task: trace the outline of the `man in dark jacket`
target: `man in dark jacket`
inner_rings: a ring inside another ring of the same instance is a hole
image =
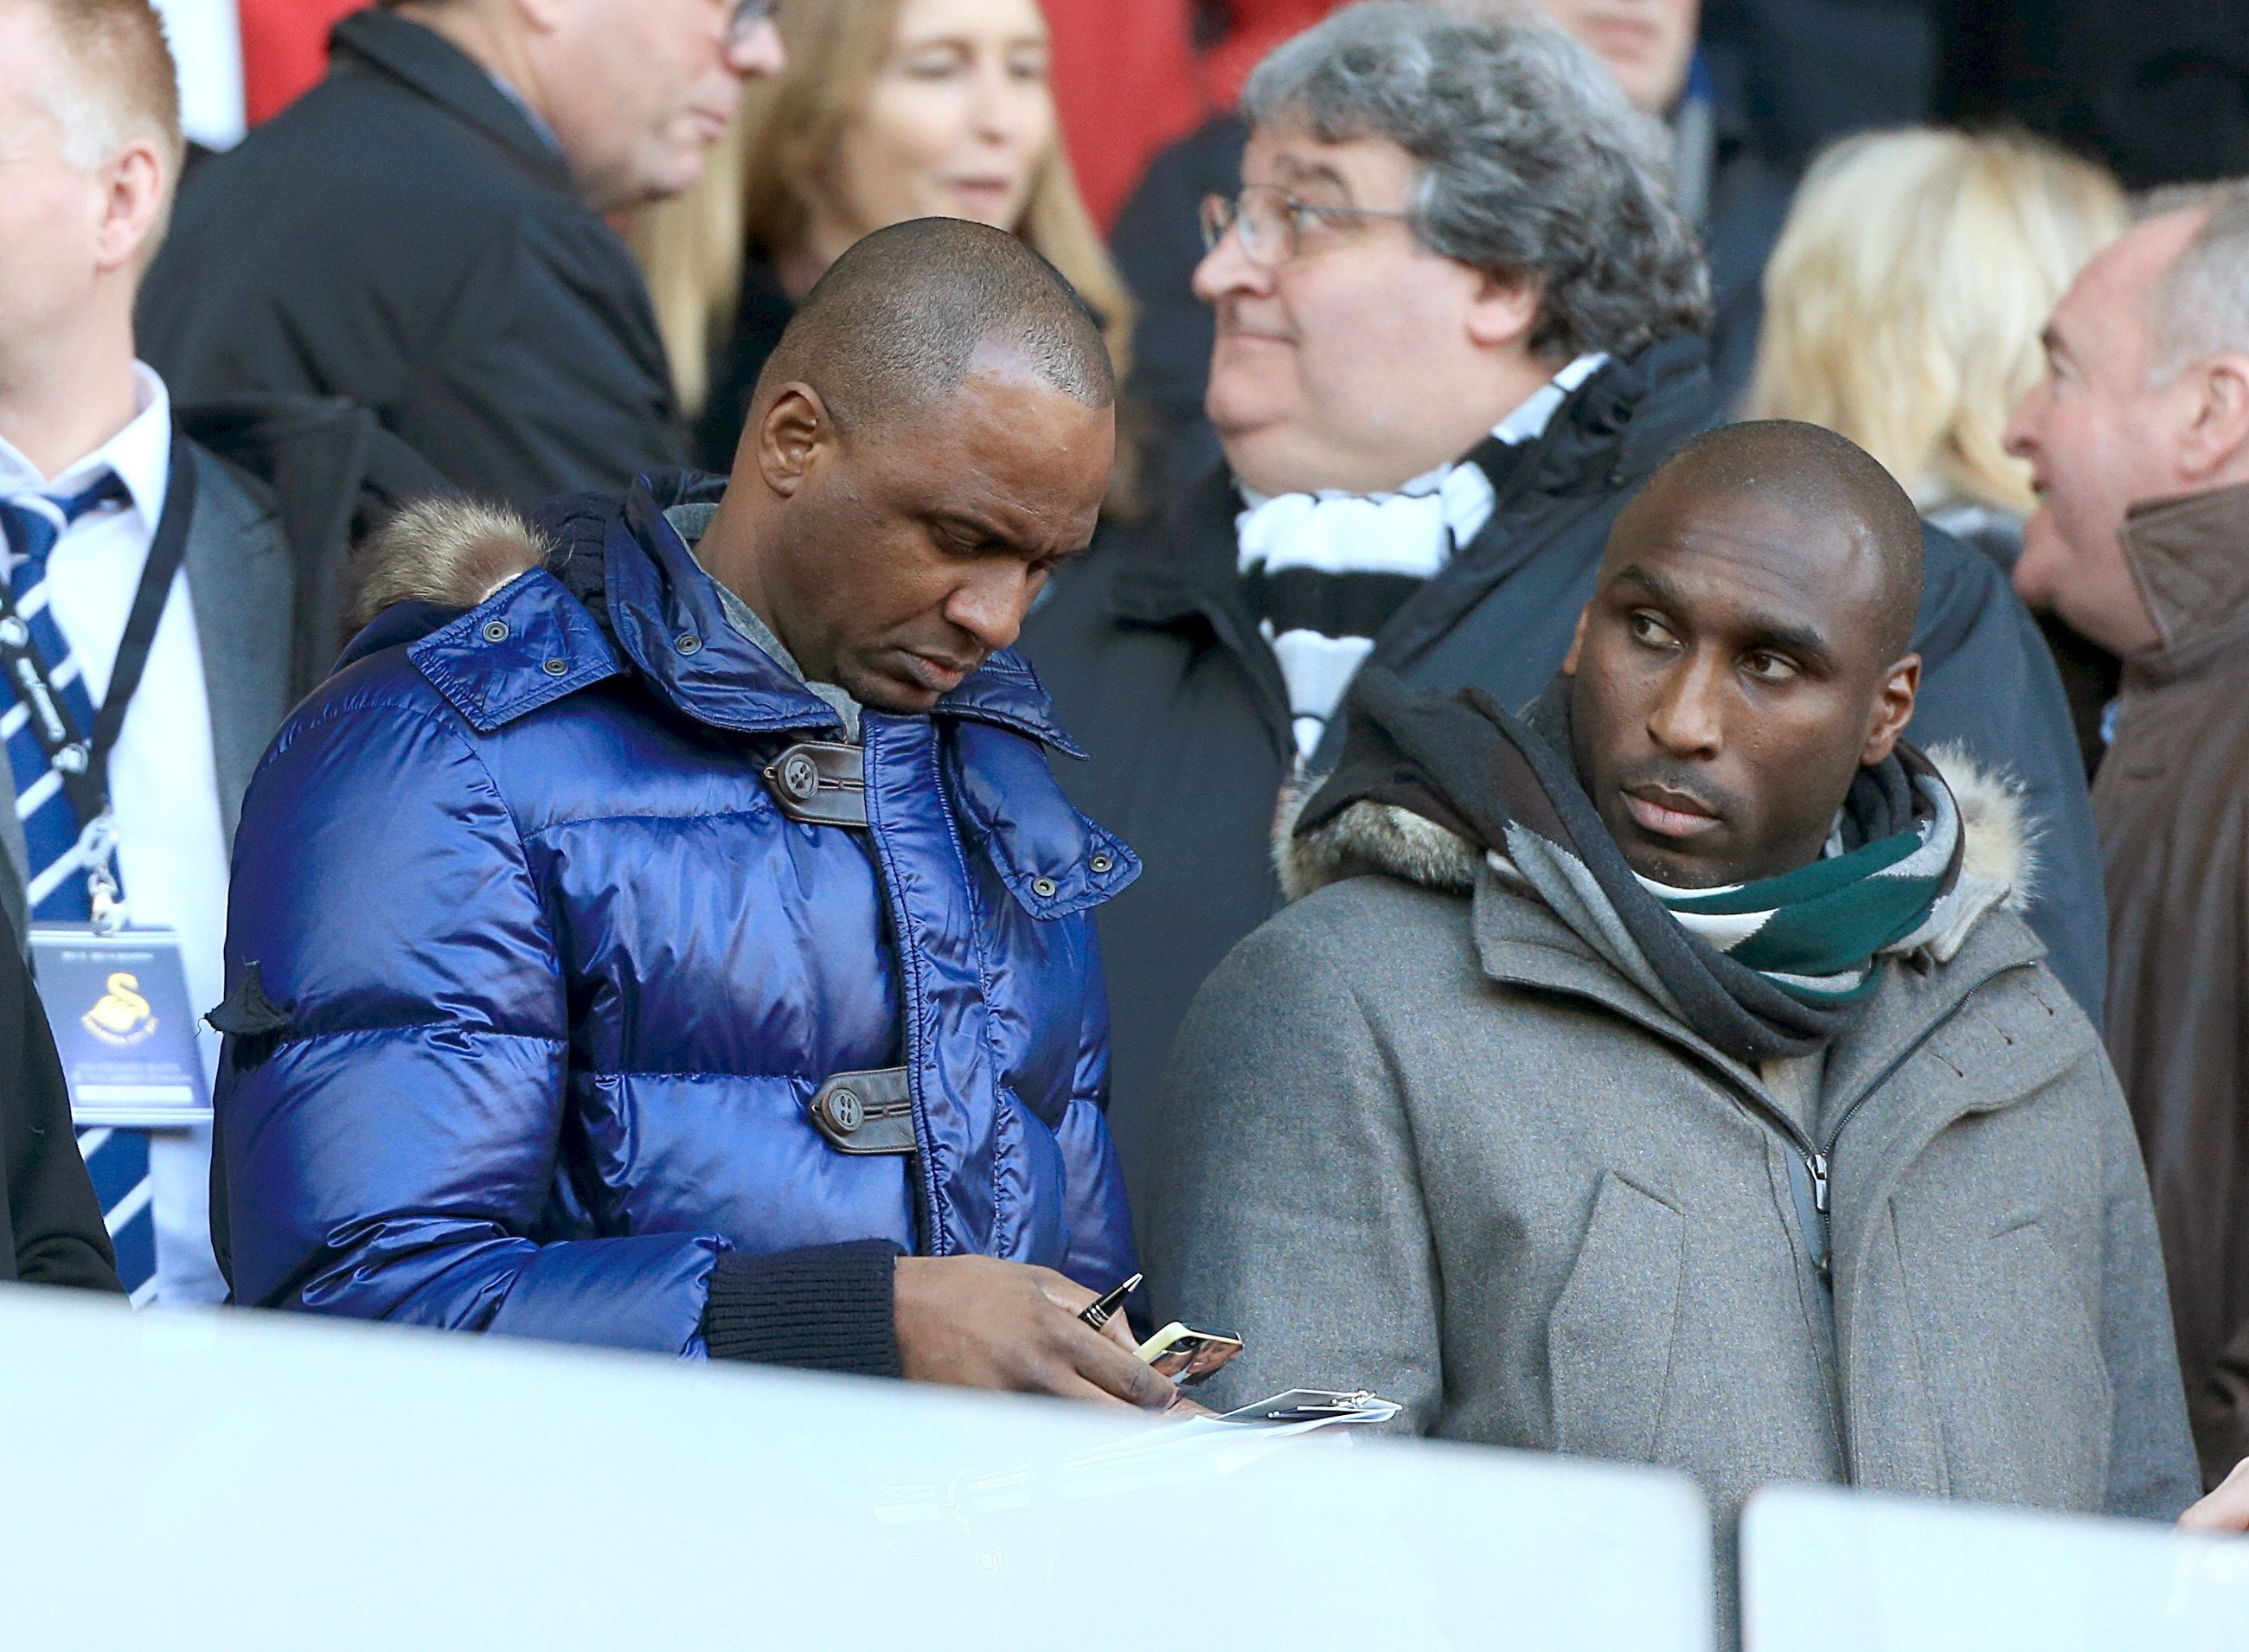
[[[111,1292],[120,1291],[113,1246],[86,1167],[72,1132],[70,1100],[51,1031],[11,927],[0,923],[0,1281],[55,1284]]]
[[[1064,801],[1041,747],[1070,750],[1033,674],[1007,647],[1051,566],[1090,538],[1113,456],[1113,388],[1098,330],[1054,271],[1008,234],[939,218],[895,226],[860,242],[822,277],[771,361],[728,486],[668,474],[553,507],[538,532],[471,506],[408,513],[376,591],[392,603],[275,741],[246,803],[229,936],[228,1051],[217,1103],[235,1297],[270,1307],[1160,1404],[1170,1386],[1075,1314],[1133,1270],[1131,1225],[1104,1119],[1107,1016],[1089,909],[1131,881],[1131,853]]]
[[[1283,785],[1333,763],[1325,721],[1358,663],[1371,657],[1419,686],[1482,685],[1507,706],[1530,699],[1559,665],[1615,513],[1656,465],[1715,416],[1705,361],[1702,268],[1655,155],[1603,68],[1547,25],[1464,22],[1434,7],[1354,8],[1275,53],[1249,86],[1248,189],[1197,278],[1220,317],[1209,404],[1229,460],[1163,520],[1118,535],[1063,578],[1027,629],[1026,648],[1094,761],[1063,775],[1076,802],[1136,843],[1148,875],[1102,919],[1116,1015],[1115,1126],[1137,1195],[1152,1191],[1148,1116],[1173,1033],[1200,979],[1279,903],[1267,840]],[[2034,627],[1994,567],[1947,538],[1931,535],[1917,645],[1929,669],[1920,725],[1930,740],[1957,740],[2025,786],[2048,868],[2032,912],[2063,980],[2090,1009],[2100,1003],[2102,931],[2094,845],[2065,700]]]
[[[186,401],[260,390],[344,397],[361,404],[465,491],[529,506],[575,488],[619,488],[641,468],[684,459],[685,441],[641,274],[602,215],[688,188],[736,103],[741,78],[778,67],[780,49],[765,8],[690,0],[599,0],[560,10],[549,26],[506,0],[442,0],[358,13],[337,25],[329,79],[198,174],[182,196],[169,242],[150,274],[141,317],[148,356]]]
[[[2015,413],[2010,445],[2031,460],[2042,505],[2027,525],[2017,582],[2124,664],[2110,747],[2093,793],[2111,916],[2108,1046],[2137,1119],[2169,1264],[2180,1356],[2204,1475],[2212,1485],[2249,1452],[2249,850],[2241,826],[2249,795],[2249,179],[2158,201],[2151,215],[2090,263],[2059,305],[2046,333],[2051,370]]]

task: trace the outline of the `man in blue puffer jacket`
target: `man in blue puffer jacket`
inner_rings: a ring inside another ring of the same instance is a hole
[[[1007,648],[1052,565],[1090,539],[1113,450],[1113,383],[1098,332],[1060,278],[1012,237],[959,222],[925,219],[872,236],[840,259],[808,299],[764,376],[729,485],[675,472],[549,508],[536,526],[464,505],[422,506],[393,527],[362,605],[382,611],[275,740],[250,791],[237,843],[219,1113],[220,1247],[237,1301],[347,1316],[1163,1404],[1171,1386],[1074,1314],[1134,1267],[1129,1218],[1104,1117],[1107,1007],[1089,910],[1138,875],[1132,854],[1063,800],[1042,747],[1074,753],[1033,672]]]

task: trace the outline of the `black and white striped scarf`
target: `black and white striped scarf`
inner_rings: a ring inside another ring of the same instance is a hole
[[[1301,761],[1309,761],[1382,625],[1486,526],[1496,505],[1493,484],[1476,463],[1462,459],[1445,465],[1387,493],[1365,495],[1331,491],[1265,496],[1242,490],[1246,507],[1236,516],[1238,566],[1264,633],[1275,649],[1287,687]],[[1537,440],[1568,396],[1608,361],[1597,352],[1574,360],[1493,430],[1492,438],[1510,447]]]

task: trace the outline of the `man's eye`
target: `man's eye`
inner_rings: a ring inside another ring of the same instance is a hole
[[[1757,652],[1750,655],[1744,660],[1744,670],[1754,678],[1761,682],[1774,683],[1788,680],[1799,674],[1794,663],[1778,654]]]
[[[1628,616],[1627,624],[1633,639],[1652,647],[1668,646],[1675,641],[1674,635],[1663,623],[1654,616],[1644,612],[1637,612]]]

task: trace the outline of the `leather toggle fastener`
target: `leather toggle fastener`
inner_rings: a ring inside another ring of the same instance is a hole
[[[828,1078],[808,1105],[813,1123],[831,1145],[843,1153],[857,1155],[914,1154],[917,1146],[907,1070],[902,1067],[838,1074]]]
[[[795,821],[861,829],[868,827],[862,748],[844,743],[807,741],[789,747],[762,771],[762,777],[786,817]]]

